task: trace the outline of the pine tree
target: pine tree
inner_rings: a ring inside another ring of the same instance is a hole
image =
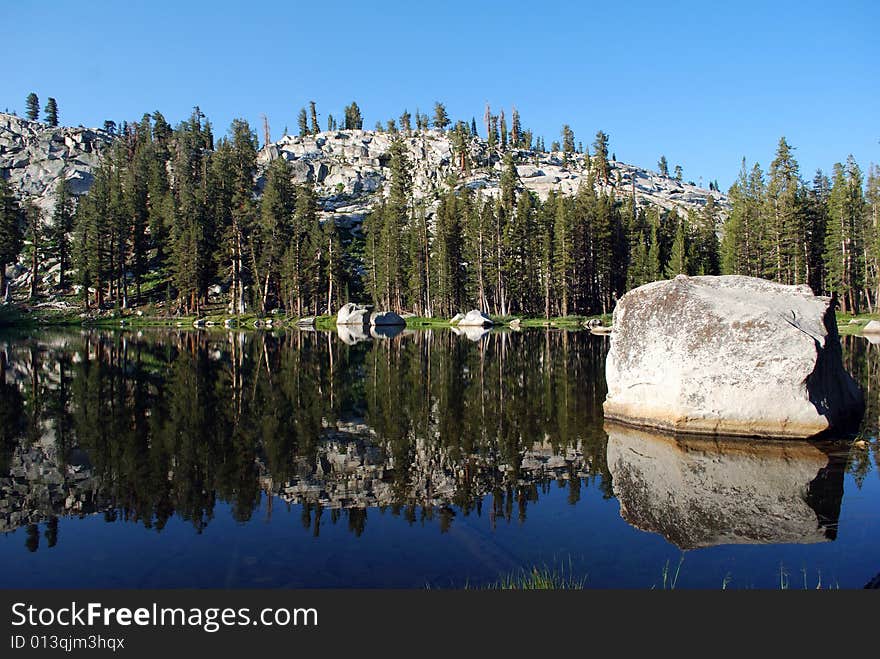
[[[334,309],[341,306],[343,277],[342,258],[342,247],[335,221],[331,218],[325,221],[322,228],[323,258],[323,274],[327,292],[326,303],[326,311],[328,315],[332,314]]]
[[[874,165],[869,168],[865,195],[866,205],[866,235],[864,240],[866,252],[866,289],[874,291],[874,312],[880,304],[880,166]],[[870,298],[866,290],[866,295]]]
[[[862,174],[851,155],[845,166],[838,163],[834,166],[833,182],[829,198],[829,215],[825,240],[826,284],[831,292],[837,296],[842,312],[859,313],[861,292],[864,281],[863,224],[866,212],[863,190]]]
[[[675,180],[679,181],[679,182],[683,180],[683,171],[681,165],[676,165],[674,169],[674,176]]]
[[[606,184],[609,182],[608,151],[608,143],[609,139],[607,134],[600,130],[596,133],[596,137],[593,144],[595,169],[597,176],[603,180]]]
[[[736,274],[756,276],[763,271],[759,258],[760,246],[763,236],[760,230],[762,209],[764,202],[764,191],[763,174],[756,163],[750,174],[747,168],[746,161],[743,157],[738,180],[730,187],[729,194],[732,208],[724,227],[721,249],[722,270],[726,274]]]
[[[507,127],[506,121],[503,109],[502,108],[500,115],[500,141],[502,150],[506,151],[508,142],[508,138]]]
[[[489,103],[487,102],[485,107],[483,120],[486,131],[488,141],[489,135],[491,131],[491,119],[492,115]]]
[[[411,121],[411,116],[407,110],[405,109],[399,118],[399,122],[401,130],[406,133],[407,137],[412,132]]]
[[[41,257],[43,233],[42,226],[42,211],[34,202],[25,202],[26,232],[25,238],[27,243],[26,250],[30,264],[30,287],[29,296],[32,300],[36,298],[38,289],[39,271],[41,264]]]
[[[438,101],[434,106],[434,114],[433,123],[434,127],[442,131],[449,125],[450,121],[444,104]]]
[[[359,108],[356,102],[353,101],[350,105],[346,107],[344,113],[345,121],[344,128],[347,130],[361,130],[363,127],[363,119]]]
[[[6,299],[7,294],[6,267],[16,261],[23,245],[22,227],[24,223],[24,213],[18,201],[14,195],[6,179],[0,176],[0,300]]]
[[[679,217],[675,234],[675,238],[671,250],[669,258],[664,271],[664,275],[668,279],[674,278],[677,274],[688,274],[688,259],[689,243],[685,217]]]
[[[445,315],[451,315],[464,304],[466,278],[463,268],[463,219],[466,215],[465,200],[453,190],[449,190],[441,200],[436,216],[436,232],[434,244],[435,256],[435,267],[431,269],[436,274],[433,288],[435,303],[439,312]]]
[[[574,133],[568,124],[565,124],[562,129],[561,133],[562,137],[563,163],[567,165],[571,156],[575,153],[575,138]]]
[[[565,316],[570,313],[570,286],[575,266],[575,251],[573,217],[570,207],[570,201],[565,197],[558,197],[556,201],[556,215],[553,230],[554,243],[554,280],[559,292],[559,298],[558,302],[560,315]]]
[[[269,300],[273,298],[283,303],[281,288],[281,266],[284,256],[285,247],[291,242],[293,230],[293,217],[296,201],[295,189],[291,181],[293,173],[290,163],[285,158],[278,158],[271,162],[265,173],[266,181],[263,191],[260,207],[259,223],[252,235],[251,242],[255,254],[256,270],[259,276],[257,282],[262,313],[267,313]]]
[[[809,266],[809,247],[801,201],[801,184],[798,165],[792,154],[792,149],[783,136],[779,141],[776,156],[770,166],[766,200],[767,206],[766,212],[769,242],[764,246],[772,257],[767,276],[777,281],[790,284],[805,283]]]
[[[512,110],[511,143],[516,148],[522,148],[523,144],[523,133],[520,116],[515,106]]]
[[[539,271],[536,240],[538,232],[536,213],[537,199],[529,192],[524,192],[518,195],[515,213],[511,215],[507,227],[505,243],[507,280],[509,284],[510,311],[517,313],[529,313],[534,309],[540,296],[540,292],[537,287]]]
[[[66,289],[67,281],[66,276],[71,266],[71,253],[70,234],[73,228],[74,201],[67,179],[61,178],[58,182],[56,189],[54,213],[49,235],[50,253],[53,258],[57,259],[59,267],[59,277],[58,286],[62,291]]]
[[[310,129],[312,133],[316,135],[320,133],[320,129],[318,121],[316,109],[316,105],[315,101],[310,101]]]
[[[551,190],[546,201],[542,204],[537,213],[538,231],[538,239],[540,254],[540,269],[539,280],[543,303],[542,311],[545,318],[549,318],[554,287],[554,252],[555,244],[554,229],[556,221],[557,206],[559,202],[555,191]]]
[[[319,296],[314,283],[321,279],[320,266],[320,255],[323,242],[319,236],[320,229],[317,217],[317,202],[312,184],[308,183],[295,189],[295,204],[290,242],[285,252],[281,276],[281,283],[288,310],[299,317],[305,315]]]
[[[668,176],[668,163],[665,155],[661,155],[661,156],[658,162],[658,167],[659,173],[663,176]]]
[[[646,283],[648,283],[659,280],[661,276],[660,243],[658,237],[658,227],[656,223],[651,222],[651,238],[647,258],[647,262],[645,274]]]
[[[257,140],[256,135],[244,119],[235,119],[230,127],[232,156],[232,224],[229,239],[229,250],[232,256],[234,291],[232,298],[233,306],[237,314],[244,313],[245,307],[244,289],[251,275],[259,282],[259,274],[256,270],[256,258],[251,245],[251,234],[257,213],[254,197],[254,176],[256,172]]]
[[[175,174],[172,187],[173,215],[170,239],[171,265],[179,301],[179,309],[186,312],[199,313],[201,297],[207,287],[211,257],[220,257],[220,245],[229,245],[218,237],[230,230],[233,205],[232,201],[235,165],[232,147],[227,139],[221,139],[209,160],[212,139],[200,109],[196,107],[188,120],[180,124],[173,132],[174,151],[173,170]],[[154,134],[162,135],[168,128],[154,117]],[[239,280],[233,277],[233,291]]]
[[[694,218],[691,225],[696,227],[696,244],[694,248],[693,268],[696,274],[703,275],[720,275],[720,249],[717,235],[718,209],[713,197],[709,196],[704,207]]]
[[[48,100],[44,110],[46,122],[50,127],[57,127],[59,123],[57,101],[51,97]]]
[[[805,191],[803,203],[803,207],[810,236],[810,266],[808,276],[808,282],[812,290],[819,292],[826,291],[825,280],[825,242],[828,219],[828,204],[831,188],[831,182],[820,169],[816,171],[810,189]]]
[[[298,122],[299,136],[302,137],[309,135],[308,116],[305,108],[301,108],[298,115]]]
[[[26,118],[31,121],[37,121],[39,117],[39,100],[37,95],[32,91],[27,97],[26,102]]]

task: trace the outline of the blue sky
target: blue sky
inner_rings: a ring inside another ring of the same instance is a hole
[[[262,134],[260,114],[268,115],[275,140],[286,125],[293,133],[299,108],[315,99],[323,128],[327,112],[339,117],[348,101],[357,100],[368,126],[417,108],[429,114],[435,100],[444,101],[452,118],[481,118],[487,100],[495,110],[516,105],[526,126],[544,137],[548,147],[568,122],[579,141],[590,144],[598,128],[611,135],[611,150],[624,161],[654,169],[661,153],[674,165],[680,163],[688,180],[718,180],[725,189],[735,179],[742,156],[767,166],[781,134],[793,145],[805,178],[852,153],[863,167],[880,160],[880,91],[876,31],[880,21],[880,1],[675,2],[569,2],[396,2],[184,2],[9,0],[0,7],[0,39],[6,54],[0,77],[0,107],[23,113],[27,93],[57,98],[63,124],[101,125],[106,118],[122,121],[159,109],[173,125],[198,104],[222,134],[234,117],[244,117]]]

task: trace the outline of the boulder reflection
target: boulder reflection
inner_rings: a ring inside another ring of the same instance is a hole
[[[763,440],[681,437],[657,434],[618,424],[606,423],[608,468],[612,476],[614,493],[620,504],[620,514],[630,524],[642,530],[658,533],[683,550],[725,544],[815,543],[835,540],[842,498],[846,457],[832,451],[833,445],[793,440]]]

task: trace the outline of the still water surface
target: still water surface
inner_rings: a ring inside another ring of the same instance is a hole
[[[582,332],[539,330],[465,335],[442,329],[372,337],[350,333],[94,332],[78,331],[0,334],[0,587],[479,587],[532,566],[554,568],[590,587],[633,588],[675,588],[861,588],[880,572],[880,480],[878,476],[877,385],[880,348],[856,337],[843,337],[846,365],[866,391],[868,403],[861,441],[775,442],[676,439],[603,423],[605,338]]]

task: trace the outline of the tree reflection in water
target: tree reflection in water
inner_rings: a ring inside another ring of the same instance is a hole
[[[322,523],[344,518],[355,535],[363,532],[370,507],[386,508],[413,523],[436,519],[441,530],[448,530],[457,514],[482,513],[483,500],[489,495],[491,519],[526,519],[527,507],[555,480],[569,488],[569,500],[576,503],[581,487],[594,482],[610,497],[601,418],[605,340],[587,334],[556,331],[494,332],[476,338],[429,330],[359,335],[301,331],[247,334],[179,331],[44,333],[0,338],[3,371],[0,437],[0,530],[7,531],[68,515],[103,514],[108,521],[124,520],[161,530],[174,514],[188,521],[198,533],[212,521],[218,502],[228,502],[235,520],[248,521],[262,503],[268,515],[278,502],[302,505],[302,520],[318,535]],[[38,549],[38,535],[28,532],[28,548]],[[48,535],[57,542],[57,519]]]
[[[364,533],[371,508],[388,510],[413,524],[434,522],[442,532],[450,529],[458,515],[485,515],[492,521],[526,521],[529,507],[556,482],[576,505],[583,487],[596,486],[607,499],[616,495],[629,524],[655,531],[682,547],[732,542],[802,542],[834,539],[845,469],[859,486],[878,461],[876,435],[880,349],[859,337],[843,336],[845,364],[865,390],[867,407],[861,441],[828,447],[792,442],[770,449],[718,441],[687,442],[636,436],[636,431],[603,430],[604,366],[607,338],[549,329],[459,336],[448,330],[403,331],[397,335],[343,332],[240,333],[179,331],[109,332],[41,332],[0,336],[0,532],[24,528],[27,549],[35,552],[59,543],[58,517],[102,514],[107,521],[129,521],[160,531],[174,515],[185,520],[199,533],[210,524],[221,501],[240,522],[280,505],[300,505],[302,524],[318,536],[323,525],[342,522],[355,536]]]

